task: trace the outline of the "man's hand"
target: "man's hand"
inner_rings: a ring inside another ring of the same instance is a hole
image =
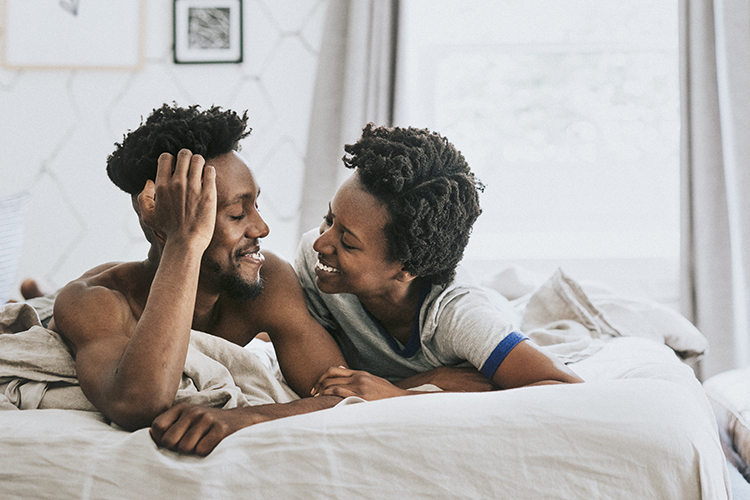
[[[440,388],[444,391],[455,392],[477,392],[490,391],[500,389],[496,385],[483,374],[474,367],[455,367],[441,366],[397,382],[395,385],[403,389],[407,389],[426,384],[431,384]]]
[[[199,155],[193,155],[188,149],[181,149],[176,159],[169,153],[163,153],[159,158],[155,183],[149,180],[138,198],[141,216],[145,225],[149,227],[163,244],[170,238],[176,238],[184,243],[195,244],[200,251],[205,250],[213,236],[217,208],[216,177],[215,169],[211,166],[206,166],[204,158]]]
[[[314,396],[326,395],[342,397],[356,396],[369,401],[413,394],[415,393],[397,387],[388,381],[364,371],[353,370],[341,367],[331,367],[322,375],[314,386],[311,392]]]
[[[240,429],[267,420],[258,414],[198,406],[186,403],[182,403],[172,407],[153,421],[150,433],[152,438],[158,445],[182,454],[196,454],[200,456],[206,456],[216,447],[221,440]]]
[[[333,407],[341,401],[340,397],[323,396],[316,398],[305,398],[286,403],[275,403],[229,409],[209,408],[186,403],[182,403],[174,406],[153,420],[151,431],[152,438],[158,445],[183,454],[208,455],[226,437],[243,428],[259,423],[295,415],[303,414]]]

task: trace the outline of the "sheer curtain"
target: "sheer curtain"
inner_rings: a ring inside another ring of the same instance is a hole
[[[681,141],[682,215],[682,287],[683,311],[710,340],[710,351],[701,364],[701,374],[704,379],[720,372],[750,364],[749,314],[750,252],[750,143],[750,4],[743,0],[680,0],[681,99],[682,126]]]
[[[314,100],[305,162],[304,189],[301,202],[300,234],[319,225],[328,203],[341,182],[348,174],[341,161],[344,144],[355,142],[359,137],[362,129],[369,121],[379,125],[392,124],[396,41],[397,34],[398,0],[329,0],[314,95]]]

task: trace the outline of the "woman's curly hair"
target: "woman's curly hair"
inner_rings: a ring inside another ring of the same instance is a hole
[[[371,123],[364,128],[361,138],[354,144],[346,145],[343,161],[346,167],[354,169],[365,189],[385,205],[389,216],[385,229],[389,257],[403,264],[405,270],[416,276],[424,278],[435,284],[443,284],[451,281],[469,239],[473,224],[481,213],[478,192],[485,188],[474,175],[462,154],[444,137],[425,129],[376,127]]]
[[[164,104],[161,108],[154,109],[151,115],[136,129],[127,133],[124,137],[122,143],[116,143],[116,150],[107,158],[107,172],[110,179],[125,192],[136,195],[142,191],[147,180],[155,180],[159,156],[166,151],[176,156],[180,149],[187,148],[194,154],[199,154],[208,160],[239,149],[239,141],[251,133],[251,129],[247,128],[247,111],[240,117],[236,112],[215,106],[205,110],[196,105],[184,108],[173,105]]]

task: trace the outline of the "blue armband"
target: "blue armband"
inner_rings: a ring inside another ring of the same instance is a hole
[[[501,364],[513,348],[517,346],[521,342],[525,340],[530,340],[526,336],[517,331],[513,331],[502,340],[493,351],[485,362],[480,371],[489,379],[491,379]]]

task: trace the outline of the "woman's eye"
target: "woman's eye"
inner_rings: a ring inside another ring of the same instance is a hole
[[[356,248],[352,246],[346,244],[342,238],[341,242],[342,246],[346,249],[349,250],[353,250]]]
[[[246,216],[244,215],[246,214],[242,213],[238,215],[230,215],[230,219],[237,221],[241,220]]]
[[[324,223],[325,225],[330,226],[332,225],[332,218],[328,215],[324,215],[326,216],[323,216]]]

